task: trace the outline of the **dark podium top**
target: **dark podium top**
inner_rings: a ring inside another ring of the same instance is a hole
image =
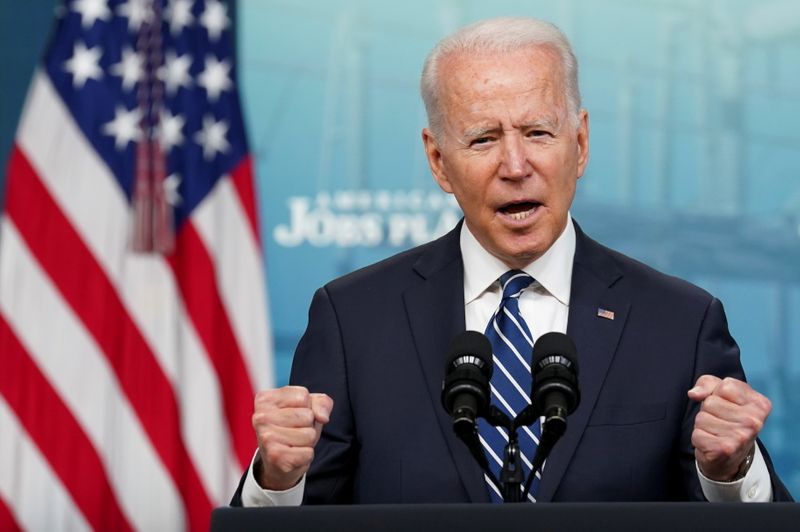
[[[515,530],[534,530],[544,532],[596,531],[703,532],[755,532],[800,530],[800,505],[793,503],[750,504],[732,503],[543,503],[503,505],[483,504],[366,505],[356,506],[313,506],[286,508],[218,508],[212,512],[211,531],[216,532],[268,530],[272,532],[289,531],[293,532],[316,531],[334,532],[373,531],[390,531],[438,532],[442,531],[477,532]]]

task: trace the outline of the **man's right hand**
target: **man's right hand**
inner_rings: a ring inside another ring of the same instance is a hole
[[[258,392],[255,398],[252,423],[256,433],[259,447],[259,457],[254,462],[254,477],[262,488],[277,491],[286,490],[296,485],[308,469],[314,456],[314,447],[319,439],[323,425],[328,423],[333,406],[333,400],[325,394],[311,393],[304,387],[294,386],[286,386],[282,388]]]

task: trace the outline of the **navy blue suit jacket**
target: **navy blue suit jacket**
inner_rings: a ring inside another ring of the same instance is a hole
[[[464,444],[453,434],[450,418],[440,403],[445,353],[451,339],[465,329],[462,261],[459,243],[460,225],[444,237],[333,281],[316,292],[309,313],[309,324],[295,354],[290,382],[331,396],[335,402],[330,423],[325,427],[306,480],[305,503],[405,503],[490,501],[482,472]],[[633,501],[702,500],[690,438],[698,405],[688,399],[686,393],[702,373],[744,379],[738,348],[728,331],[721,303],[706,292],[686,282],[663,274],[592,241],[576,225],[577,239],[567,332],[578,348],[582,400],[546,464],[538,496],[539,501]],[[771,472],[775,500],[791,499],[761,447]],[[614,312],[614,320],[597,316],[599,307]],[[240,503],[239,489],[231,504]]]

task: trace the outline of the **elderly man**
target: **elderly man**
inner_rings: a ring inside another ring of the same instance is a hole
[[[317,291],[311,305],[308,327],[296,351],[290,386],[257,394],[253,421],[259,448],[232,502],[244,506],[310,503],[449,502],[501,500],[498,492],[451,429],[451,420],[440,404],[445,352],[452,337],[467,329],[485,331],[492,343],[497,370],[491,380],[492,402],[513,416],[526,403],[530,347],[545,331],[566,332],[575,342],[580,357],[582,401],[530,493],[533,501],[647,500],[790,500],[757,436],[771,409],[769,400],[744,382],[738,348],[729,334],[720,302],[699,288],[657,272],[594,242],[572,221],[568,211],[589,157],[588,113],[580,107],[576,60],[563,34],[551,24],[532,19],[496,19],[476,23],[442,40],[429,55],[422,74],[422,92],[430,126],[421,132],[431,171],[442,190],[454,194],[464,213],[464,221],[442,238],[336,280]],[[489,463],[496,471],[505,441],[502,431],[481,423],[480,440]],[[537,423],[520,434],[527,474],[539,428]]]

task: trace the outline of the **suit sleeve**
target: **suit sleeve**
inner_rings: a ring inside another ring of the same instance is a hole
[[[701,375],[710,374],[722,378],[729,377],[746,380],[740,360],[740,351],[736,343],[730,335],[724,310],[720,300],[712,297],[700,327],[696,347],[695,369],[691,386]],[[700,404],[687,398],[687,407],[682,426],[680,447],[681,451],[680,463],[687,493],[691,499],[704,500],[696,469],[694,457],[694,449],[691,443],[691,437],[694,427],[694,421],[699,410]],[[759,439],[758,444],[770,474],[773,497],[774,501],[789,501],[793,499],[775,471],[771,460],[763,444]]]
[[[323,429],[320,440],[315,448],[315,456],[307,476],[304,504],[332,504],[352,502],[354,470],[357,465],[357,444],[348,387],[347,368],[343,338],[335,308],[328,291],[323,287],[315,293],[309,312],[308,326],[297,347],[293,361],[290,382],[294,385],[304,386],[312,392],[327,393],[335,402],[329,423]]]

